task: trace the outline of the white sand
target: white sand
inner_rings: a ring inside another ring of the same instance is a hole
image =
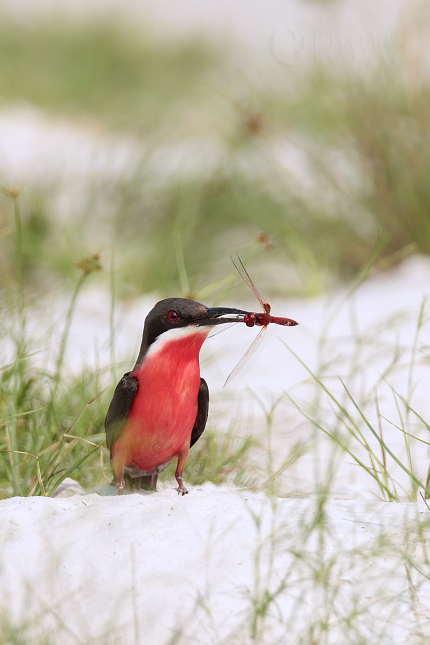
[[[1,502],[0,604],[14,625],[28,624],[27,642],[38,643],[37,635],[49,633],[51,643],[167,643],[177,629],[183,634],[177,643],[252,643],[253,602],[263,602],[266,593],[277,592],[264,620],[257,623],[262,643],[309,643],[312,632],[317,643],[415,643],[430,637],[430,589],[426,539],[430,527],[429,512],[423,504],[356,503],[349,501],[331,501],[325,506],[326,517],[317,529],[312,529],[317,508],[314,500],[277,499],[205,485],[180,498],[172,489],[149,495],[133,494],[122,497],[75,496],[68,499],[16,498]],[[323,635],[322,624],[328,620],[329,635]]]

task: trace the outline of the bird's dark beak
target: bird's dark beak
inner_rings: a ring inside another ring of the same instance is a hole
[[[216,307],[214,308],[208,308],[204,314],[195,321],[198,326],[211,325],[215,325],[227,323],[244,322],[246,317],[250,312],[234,308],[220,307]]]

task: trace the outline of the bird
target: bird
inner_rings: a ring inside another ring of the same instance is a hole
[[[209,407],[209,391],[206,381],[200,376],[199,353],[213,326],[225,323],[246,322],[250,313],[239,309],[223,307],[210,308],[194,300],[183,298],[168,298],[157,302],[145,319],[141,345],[137,360],[132,370],[124,374],[117,385],[105,419],[106,438],[119,496],[124,492],[126,476],[132,482],[137,481],[139,487],[155,490],[158,476],[172,461],[177,460],[175,476],[178,486],[178,494],[184,495],[188,492],[183,481],[183,473],[190,449],[199,439],[206,427]]]

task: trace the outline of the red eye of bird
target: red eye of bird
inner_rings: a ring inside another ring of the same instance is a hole
[[[168,317],[169,321],[174,322],[176,322],[179,318],[179,316],[177,312],[172,310],[173,311],[168,312]]]

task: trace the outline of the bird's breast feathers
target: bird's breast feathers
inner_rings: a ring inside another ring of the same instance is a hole
[[[188,450],[192,431],[197,414],[200,379],[199,354],[202,345],[210,330],[208,327],[184,327],[165,332],[151,345],[141,366],[136,367],[132,375],[138,379],[139,387],[124,428],[115,445],[114,451],[114,459],[136,467],[141,470],[148,471]]]

